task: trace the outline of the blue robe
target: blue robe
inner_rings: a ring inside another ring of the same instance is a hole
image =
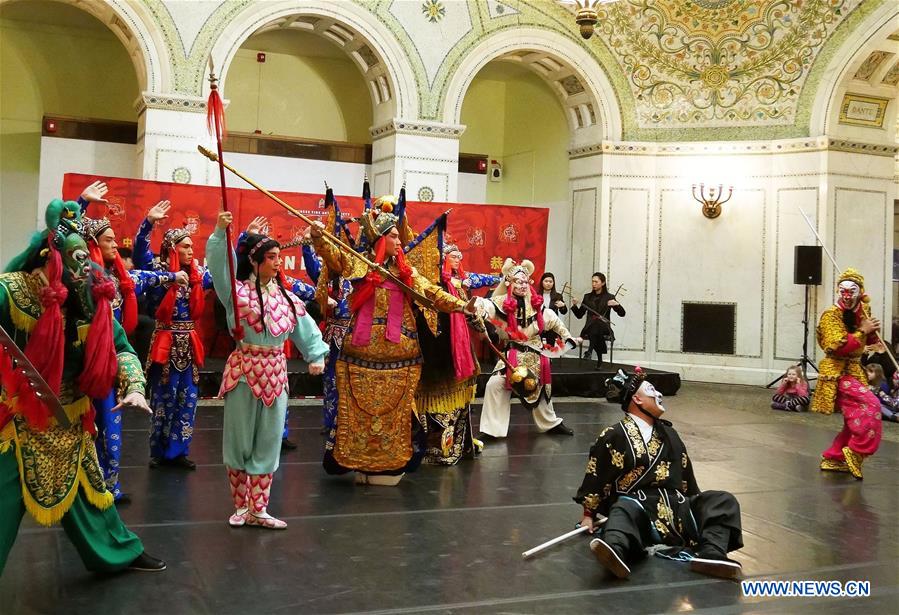
[[[171,459],[188,455],[194,429],[196,407],[198,400],[198,366],[195,362],[194,352],[187,331],[174,335],[171,354],[166,364],[148,362],[147,375],[148,401],[153,413],[153,424],[150,436],[150,457],[160,459]],[[150,250],[149,239],[154,225],[145,219],[135,239],[133,250],[133,262],[137,268],[161,272],[169,270]],[[193,325],[189,306],[190,290],[180,286],[173,312],[172,325],[176,327],[188,327]],[[147,293],[147,312],[155,314],[168,289],[164,288],[152,288]],[[208,271],[201,267],[203,290],[212,288],[212,279]],[[155,335],[165,326],[158,322]]]
[[[122,437],[121,412],[112,410],[117,403],[114,389],[105,398],[92,400],[96,414],[95,421],[97,432],[95,443],[98,460],[108,489],[117,501],[122,495],[119,477]],[[135,284],[135,296],[140,297],[151,288],[161,287],[165,283],[174,281],[175,273],[137,270],[133,270],[128,273]],[[113,315],[121,325],[123,300],[114,270],[106,270],[117,286],[116,296],[113,302]]]
[[[351,281],[336,276],[329,289],[329,296],[337,301],[337,305],[330,314],[326,316],[326,327],[323,339],[329,346],[329,354],[327,358],[323,375],[323,428],[328,437],[328,445],[333,447],[338,401],[338,393],[336,385],[336,365],[343,338],[350,321],[349,296],[352,291]],[[321,271],[321,261],[311,246],[303,245],[302,251],[306,272],[317,285]]]

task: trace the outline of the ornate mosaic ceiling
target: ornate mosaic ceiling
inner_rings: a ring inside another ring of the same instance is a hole
[[[790,124],[794,121],[800,92],[818,52],[839,24],[861,4],[860,0],[621,0],[599,6],[598,34],[613,52],[628,77],[635,100],[636,123],[643,128],[666,128],[695,126],[774,125]]]

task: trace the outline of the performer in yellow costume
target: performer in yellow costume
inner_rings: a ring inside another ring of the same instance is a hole
[[[823,453],[819,468],[824,471],[851,473],[858,481],[863,478],[862,469],[863,461],[877,451],[882,435],[879,399],[867,387],[868,382],[859,360],[866,346],[876,342],[880,322],[869,315],[867,305],[869,298],[864,292],[864,277],[857,271],[851,268],[844,271],[838,279],[839,298],[836,305],[829,307],[821,316],[817,329],[817,340],[827,356],[821,361],[818,383],[812,401],[812,411],[831,414],[838,405],[843,415],[844,425],[831,444]]]
[[[837,382],[843,376],[851,376],[863,384],[868,383],[860,361],[866,346],[877,342],[876,333],[880,325],[879,321],[869,318],[866,311],[867,297],[864,293],[864,277],[855,269],[847,268],[838,279],[839,300],[822,313],[816,330],[817,342],[826,355],[820,362],[819,375],[811,406],[812,411],[828,415],[834,412],[837,393]]]
[[[413,471],[421,461],[422,449],[412,435],[418,432],[415,392],[421,373],[422,357],[417,334],[414,301],[430,303],[427,307],[443,312],[465,311],[474,314],[474,307],[442,290],[407,264],[400,239],[399,218],[393,214],[392,204],[383,196],[374,208],[364,212],[360,224],[371,248],[369,258],[387,269],[396,280],[382,276],[350,251],[342,251],[322,238],[323,224],[317,223],[311,230],[314,248],[329,269],[352,282],[351,320],[336,366],[336,385],[339,397],[335,443],[332,451],[326,451],[324,465],[328,473],[358,472],[357,482],[395,486],[406,471]],[[413,300],[410,289],[419,297]]]

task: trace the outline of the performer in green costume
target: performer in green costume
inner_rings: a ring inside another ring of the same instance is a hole
[[[116,387],[119,410],[128,406],[150,412],[143,394],[145,383],[140,364],[120,325],[113,319],[110,301],[116,289],[101,268],[91,266],[87,247],[78,232],[80,223],[79,203],[54,200],[46,210],[47,230],[36,234],[25,252],[14,258],[0,277],[0,324],[45,380],[62,405],[71,425],[63,426],[22,380],[10,361],[9,354],[0,350],[0,537],[0,574],[4,568],[26,509],[41,525],[61,523],[89,571],[113,572],[125,569],[164,570],[165,563],[146,554],[140,539],[124,526],[113,505],[113,495],[106,489],[93,442],[95,430],[91,398],[101,397]]]

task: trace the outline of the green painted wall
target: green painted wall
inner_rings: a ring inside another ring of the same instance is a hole
[[[132,121],[138,120],[133,105],[139,93],[133,66],[124,48],[111,32],[103,29],[86,32],[59,25],[50,25],[5,18],[0,18],[0,207],[0,258],[4,262],[24,246],[35,227],[40,159],[41,120],[44,114]]]
[[[242,49],[237,53],[229,69],[225,85],[225,96],[230,102],[226,110],[229,129],[240,132],[252,132],[257,129],[266,134],[358,143],[371,143],[369,128],[372,123],[372,99],[358,67],[349,58],[307,57],[266,51],[266,63],[257,63],[256,58],[257,49]]]
[[[568,185],[568,154],[569,130],[563,110],[555,94],[543,80],[528,70],[507,62],[493,62],[484,67],[473,80],[463,102],[461,121],[467,127],[460,142],[460,152],[477,153],[501,160],[503,167],[503,181],[487,183],[487,203],[525,205],[566,201]]]

